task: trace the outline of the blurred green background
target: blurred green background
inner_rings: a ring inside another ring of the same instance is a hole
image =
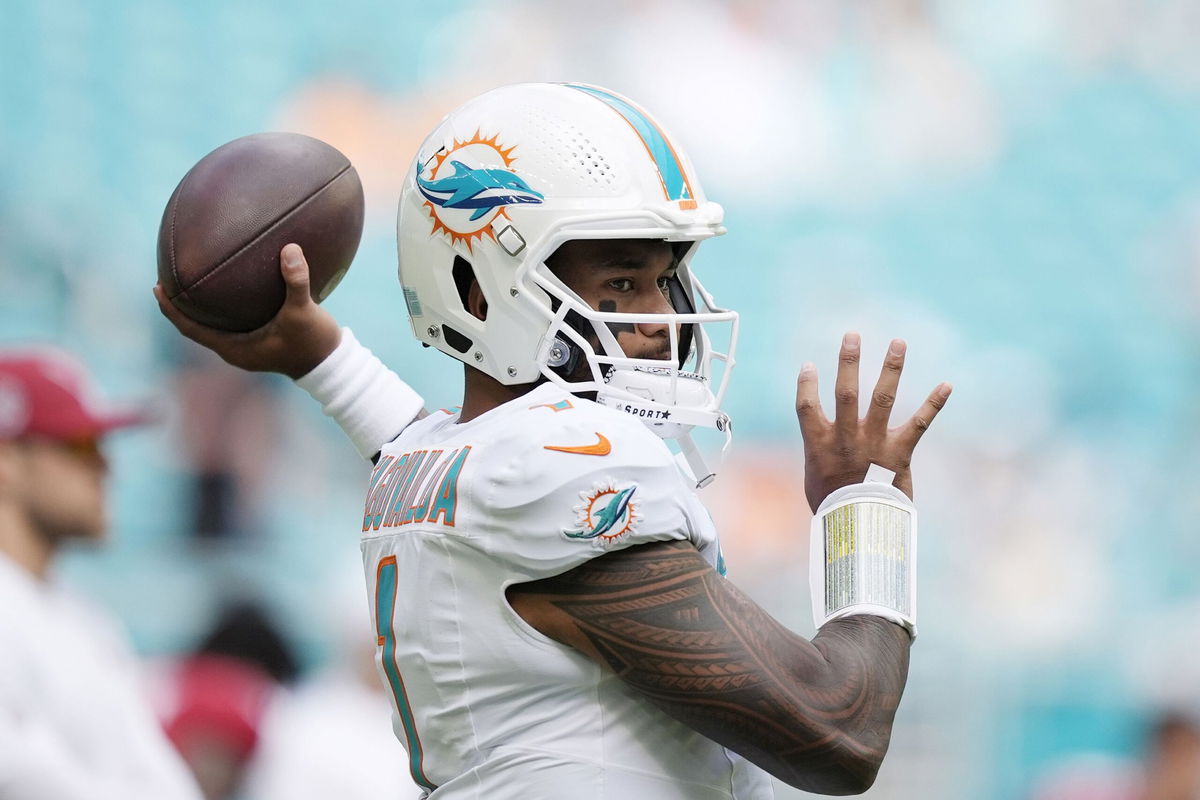
[[[324,138],[351,156],[365,182],[368,219],[359,258],[327,306],[437,407],[459,402],[459,366],[413,343],[396,281],[393,218],[400,182],[419,141],[443,113],[487,87],[527,80],[578,80],[612,87],[648,106],[687,148],[711,197],[726,206],[729,235],[703,246],[694,265],[716,298],[744,315],[737,369],[727,406],[736,423],[735,451],[707,498],[722,528],[733,579],[797,631],[811,633],[805,575],[807,525],[792,399],[799,364],[816,361],[828,394],[840,333],[861,330],[869,376],[893,335],[908,339],[910,360],[896,414],[910,413],[939,380],[953,381],[956,394],[919,450],[915,470],[921,529],[921,635],[891,749],[871,798],[1046,798],[1055,775],[1135,769],[1147,726],[1163,709],[1200,710],[1200,647],[1196,470],[1200,273],[1200,4],[1183,0],[879,0],[699,0],[451,2],[152,0],[6,0],[0,30],[0,342],[58,342],[83,357],[110,397],[153,399],[163,424],[114,439],[114,535],[104,551],[73,553],[65,568],[74,581],[121,616],[148,657],[186,648],[228,597],[254,597],[269,606],[310,666],[329,658],[328,596],[357,555],[355,518],[367,469],[307,398],[280,379],[243,377],[191,350],[160,317],[151,296],[158,217],[175,184],[196,159],[227,140],[259,130],[295,130]]]

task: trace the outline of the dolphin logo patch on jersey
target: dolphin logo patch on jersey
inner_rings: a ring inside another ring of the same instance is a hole
[[[563,530],[563,534],[570,539],[613,541],[634,530],[640,516],[632,499],[637,488],[636,484],[620,489],[611,481],[596,486],[592,491],[580,493],[583,503],[575,507],[577,528]]]
[[[433,235],[440,233],[449,236],[453,244],[465,244],[470,251],[474,242],[486,236],[494,239],[493,226],[497,219],[508,216],[504,210],[510,205],[541,204],[546,196],[531,186],[513,170],[515,147],[502,147],[497,136],[485,137],[478,131],[467,140],[456,140],[441,148],[430,157],[422,156],[416,170],[415,182],[433,221]]]

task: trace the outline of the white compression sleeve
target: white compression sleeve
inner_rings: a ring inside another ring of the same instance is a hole
[[[423,407],[423,399],[356,339],[349,328],[343,328],[340,344],[322,363],[294,382],[321,404],[325,414],[337,422],[363,457],[369,459],[379,452],[382,446],[393,439],[419,415]]]

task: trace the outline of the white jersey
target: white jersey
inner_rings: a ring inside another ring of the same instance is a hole
[[[546,385],[463,424],[451,412],[438,412],[412,424],[382,450],[371,478],[363,519],[362,549],[369,592],[375,609],[379,667],[394,697],[393,727],[407,747],[413,778],[440,800],[626,800],[755,800],[772,797],[770,779],[761,769],[661,712],[614,675],[571,648],[549,639],[523,621],[506,603],[505,587],[562,573],[614,549],[661,540],[688,540],[716,568],[724,570],[711,518],[685,482],[665,444],[636,419]]]
[[[55,583],[40,581],[0,554],[0,798],[7,800],[201,800],[184,763],[168,742],[143,691],[136,662],[114,624]]]

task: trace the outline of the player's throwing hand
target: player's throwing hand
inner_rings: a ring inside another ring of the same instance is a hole
[[[323,361],[338,345],[341,335],[340,328],[332,316],[312,299],[309,288],[309,267],[300,246],[288,243],[281,252],[281,270],[287,290],[284,304],[273,318],[262,327],[245,333],[233,333],[212,328],[190,319],[169,301],[161,285],[155,285],[154,292],[161,312],[184,336],[213,351],[228,363],[249,371],[278,372],[294,379],[302,377]]]
[[[861,344],[858,333],[846,333],[842,341],[835,387],[835,415],[832,421],[826,418],[819,401],[816,368],[811,362],[803,365],[797,381],[796,409],[805,449],[805,490],[810,507],[815,511],[827,495],[841,487],[862,481],[871,463],[896,472],[893,484],[911,498],[913,494],[911,460],[915,447],[951,394],[952,386],[944,382],[935,387],[915,414],[902,425],[890,429],[888,425],[905,359],[906,345],[902,339],[892,340],[865,417],[859,417],[859,368]]]

